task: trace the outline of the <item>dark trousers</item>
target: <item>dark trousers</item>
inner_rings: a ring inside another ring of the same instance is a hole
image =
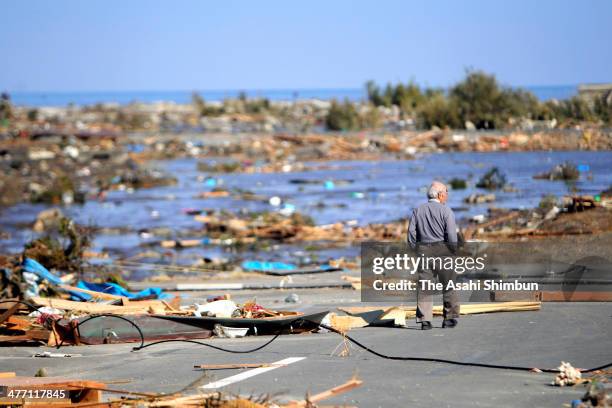
[[[448,281],[457,279],[454,270],[435,267],[431,268],[420,268],[418,275],[416,321],[419,323],[423,321],[432,321],[433,315],[433,290],[421,290],[422,281],[428,281],[433,283],[436,277],[443,287],[443,315],[444,319],[458,318],[460,313],[460,306],[458,296],[455,290],[446,290]],[[418,247],[418,254],[424,254],[425,257],[446,257],[452,255],[444,243],[441,243]]]

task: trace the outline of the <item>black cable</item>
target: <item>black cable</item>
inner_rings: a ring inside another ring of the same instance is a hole
[[[197,344],[221,351],[238,354],[250,353],[261,350],[269,345],[277,339],[286,327],[294,324],[298,321],[313,323],[320,327],[342,336],[364,350],[380,358],[398,361],[414,361],[431,362],[464,366],[522,371],[534,371],[536,367],[530,367],[492,364],[472,362],[466,362],[446,359],[422,357],[415,357],[393,356],[383,354],[363,344],[357,340],[331,327],[318,322],[311,321],[302,318],[294,320],[289,323],[282,325],[277,333],[269,340],[263,344],[252,349],[244,350],[233,350],[224,348],[207,343],[186,339],[173,339],[156,341],[145,345],[143,332],[137,324],[123,316],[111,314],[99,314],[87,318],[77,324],[77,330],[84,323],[100,317],[115,317],[127,321],[137,329],[141,339],[141,344],[131,350],[138,351],[148,347],[164,343],[175,342],[181,342]],[[581,370],[582,373],[587,373],[611,367],[612,363],[607,363],[597,367]],[[560,373],[559,369],[544,368],[539,371],[549,373]],[[11,301],[23,303],[38,310],[37,307],[22,301]],[[63,341],[57,346],[58,350],[63,344]],[[9,301],[4,301],[0,303],[5,303]]]
[[[298,319],[316,324],[320,327],[340,335],[344,337],[359,347],[372,354],[385,359],[400,361],[414,361],[433,362],[456,365],[477,367],[512,370],[519,371],[533,371],[535,367],[529,367],[502,365],[472,362],[466,362],[444,359],[420,357],[413,357],[391,356],[380,353],[365,345],[353,338],[329,326],[316,322],[309,321],[305,319]],[[213,348],[222,351],[233,353],[248,353],[262,349],[271,343],[279,337],[280,333],[278,333],[272,339],[260,346],[254,349],[241,351],[234,350],[230,350],[204,343],[191,340],[164,340],[150,343],[142,347],[133,348],[133,351],[137,351],[143,348],[167,342],[185,342],[198,344]],[[612,366],[612,362],[601,366],[579,371],[586,373],[603,369]],[[552,373],[559,373],[560,369],[537,369],[543,372]]]
[[[141,331],[139,330],[141,337],[141,345],[132,349],[134,351],[138,351],[148,347],[164,343],[173,342],[183,342],[196,344],[212,348],[221,351],[232,353],[241,354],[254,352],[263,349],[274,341],[279,337],[286,326],[295,324],[295,322],[300,320],[306,322],[313,323],[320,327],[328,330],[334,333],[341,335],[359,347],[372,354],[381,358],[398,361],[415,361],[432,362],[457,365],[487,368],[502,369],[520,371],[533,371],[534,367],[528,367],[504,365],[500,365],[472,362],[465,362],[446,359],[421,357],[413,357],[391,356],[383,354],[363,344],[357,340],[329,326],[316,322],[301,318],[281,326],[277,334],[265,343],[255,348],[246,350],[232,350],[193,340],[174,339],[157,341],[145,345],[143,336]],[[603,369],[612,366],[612,362],[601,366],[580,371],[586,373]],[[558,373],[559,369],[539,369],[540,371],[550,373]],[[138,326],[132,322],[136,327]]]
[[[319,326],[333,332],[341,335],[359,347],[370,353],[382,358],[386,359],[402,361],[416,361],[433,362],[457,365],[511,370],[522,371],[530,371],[534,370],[534,367],[511,366],[507,365],[500,365],[472,362],[465,362],[445,359],[421,357],[411,357],[391,356],[380,353],[361,343],[355,339],[329,326],[320,323]],[[602,366],[579,371],[586,373],[606,368],[612,366],[612,363],[608,363]],[[559,369],[537,369],[541,371],[549,373],[560,373]]]

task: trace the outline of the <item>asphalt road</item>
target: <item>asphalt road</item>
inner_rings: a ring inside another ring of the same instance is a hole
[[[0,359],[0,371],[15,371],[19,375],[33,375],[40,367],[46,367],[48,374],[106,381],[126,380],[130,382],[113,384],[114,388],[150,392],[174,392],[192,384],[191,392],[197,388],[249,370],[226,370],[205,372],[192,368],[196,364],[251,363],[272,363],[291,357],[306,357],[300,361],[226,385],[218,390],[245,395],[273,394],[278,400],[302,399],[306,392],[316,393],[340,384],[355,375],[364,381],[363,386],[328,400],[325,404],[345,404],[363,407],[513,407],[522,406],[559,407],[582,395],[585,387],[554,387],[550,385],[553,375],[422,362],[406,362],[383,359],[352,346],[348,358],[332,354],[343,339],[332,332],[282,336],[263,350],[248,354],[234,354],[186,343],[167,343],[135,352],[127,344],[72,347],[62,347],[62,353],[80,353],[82,357],[60,358],[32,358],[32,354],[43,351],[58,351],[40,347],[4,347]],[[440,319],[434,320],[435,330],[422,332],[413,322],[408,328],[364,328],[351,331],[350,335],[382,353],[397,356],[415,356],[445,358],[464,361],[541,367],[554,367],[567,360],[577,367],[588,368],[612,361],[612,310],[609,303],[545,303],[541,311],[485,314],[462,317],[459,326],[453,329],[440,329]],[[251,348],[266,341],[270,337],[249,337],[242,339],[212,339],[205,342],[238,350]]]

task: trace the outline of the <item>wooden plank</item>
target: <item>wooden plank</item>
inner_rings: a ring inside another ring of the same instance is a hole
[[[460,314],[464,315],[483,313],[502,312],[525,311],[533,311],[541,309],[541,302],[537,301],[514,301],[510,302],[478,303],[461,304]],[[391,309],[393,306],[370,306],[344,307],[338,309],[349,314],[356,314],[383,309]],[[407,318],[416,316],[416,306],[399,306],[397,307],[405,312]],[[433,307],[433,314],[439,316],[443,314],[443,309],[441,305]]]
[[[542,291],[542,301],[547,302],[563,302],[567,301],[572,302],[612,302],[612,291],[576,291],[572,292],[564,291]]]
[[[297,408],[308,407],[312,406],[318,402],[322,400],[330,398],[351,390],[360,386],[363,384],[363,381],[354,378],[343,384],[325,391],[311,396],[306,400],[298,401],[293,401],[281,407],[285,408]]]
[[[200,394],[198,395],[183,396],[169,397],[161,397],[152,402],[148,402],[146,407],[200,407],[204,406],[204,402],[214,394]]]
[[[362,385],[363,381],[355,379],[351,379],[346,383],[315,395],[311,396],[309,400],[312,404],[322,400],[329,398],[348,391],[358,387]]]
[[[166,306],[169,311],[174,312],[180,311],[173,307],[172,304],[169,303],[164,300],[161,300],[161,303]],[[180,305],[179,306],[180,308]]]
[[[148,299],[150,300],[130,300],[126,298],[123,301],[123,307],[131,307],[135,306],[145,308],[143,309],[154,308],[159,308],[161,307],[167,309],[166,302],[162,300]]]
[[[234,364],[214,364],[194,365],[194,368],[209,370],[236,369],[248,368],[271,367],[279,367],[284,365],[275,364],[271,363],[238,363]]]
[[[6,325],[9,329],[14,330],[26,330],[32,327],[33,323],[33,322],[23,317],[13,315],[8,318],[6,322]]]
[[[374,308],[371,310],[360,311],[359,307],[355,308],[339,308],[350,316],[338,316],[333,313],[330,316],[330,322],[332,327],[338,330],[343,331],[372,325],[374,326],[389,325],[392,320],[394,326],[406,326],[406,312],[404,308],[400,307],[394,307]]]
[[[4,323],[4,322],[12,316],[19,308],[20,304],[18,303],[13,303],[13,304],[10,308],[0,315],[0,324]]]
[[[522,301],[542,301],[542,291],[490,291],[490,300],[493,302]]]
[[[0,335],[0,343],[16,343],[29,341],[33,340],[28,336],[26,335],[17,335],[13,336],[5,335]]]
[[[121,394],[138,396],[150,398],[154,398],[159,396],[159,394],[151,393],[138,392],[123,390],[112,389],[105,386],[101,387],[95,386],[88,386],[87,389],[97,391],[104,392]]]
[[[16,373],[14,372],[0,372],[0,378],[8,378],[15,377],[16,375]]]
[[[161,314],[161,315],[165,314],[166,310],[167,310],[166,306],[162,303],[161,302],[157,304],[153,304],[149,306],[149,312],[153,314]]]
[[[356,328],[366,327],[369,323],[361,317],[353,316],[341,316],[331,313],[329,317],[331,327],[341,332],[344,332]]]
[[[53,307],[62,310],[77,311],[89,313],[103,313],[128,314],[147,313],[147,312],[151,304],[138,304],[138,302],[131,302],[129,306],[118,306],[98,303],[82,302],[71,301],[57,298],[50,298],[34,297],[31,298],[32,302],[40,306],[44,306]]]
[[[228,386],[255,376],[266,373],[284,366],[302,361],[306,359],[306,357],[290,357],[278,361],[267,367],[260,367],[247,370],[235,375],[228,377],[200,386],[199,389],[216,389]]]
[[[111,300],[122,300],[126,299],[125,297],[106,293],[95,291],[79,288],[74,286],[66,285],[60,285],[60,289],[61,288],[68,291],[73,291],[88,294],[92,296],[100,299]]]
[[[36,341],[42,341],[47,342],[49,338],[51,331],[44,329],[30,329],[25,332],[25,334],[17,335],[0,335],[0,343],[6,342],[13,343],[17,342]]]
[[[70,388],[105,388],[105,384],[100,382],[88,380],[77,380],[64,377],[39,377],[17,376],[0,379],[0,386],[34,388],[40,388],[48,386],[51,388],[55,389],[63,387]]]
[[[26,331],[25,335],[29,337],[33,340],[39,340],[47,342],[50,334],[51,333],[49,330],[45,329],[31,329],[27,331]]]
[[[0,386],[4,386],[15,389],[46,389],[73,390],[79,392],[75,394],[71,392],[71,398],[72,402],[91,403],[100,403],[102,399],[102,390],[106,390],[106,384],[100,382],[87,380],[76,380],[60,377],[31,377],[13,376],[4,378],[0,377]],[[73,406],[65,401],[58,401],[60,406]],[[46,402],[44,406],[52,405],[53,404]],[[29,401],[25,406],[31,405]]]
[[[168,302],[171,308],[171,309],[178,310],[176,311],[180,310],[181,304],[181,299],[179,296],[175,296]]]

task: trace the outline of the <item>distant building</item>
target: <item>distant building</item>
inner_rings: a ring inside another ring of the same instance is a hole
[[[606,84],[582,84],[578,86],[578,91],[579,95],[590,103],[592,103],[596,100],[602,97],[605,98],[608,104],[612,104],[612,83],[608,83]]]

